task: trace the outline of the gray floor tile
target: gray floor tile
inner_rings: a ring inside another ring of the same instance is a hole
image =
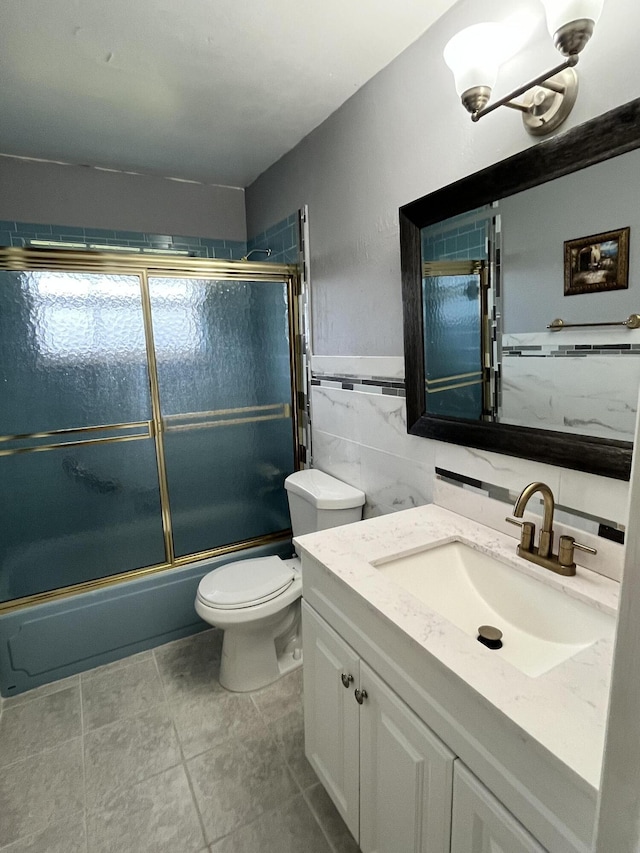
[[[300,787],[304,790],[318,782],[318,777],[306,758],[304,751],[304,725],[302,708],[293,710],[271,723],[269,727],[282,751],[286,761]]]
[[[202,831],[183,766],[177,766],[129,788],[120,788],[99,805],[88,809],[87,817],[88,853],[167,853],[199,853],[204,845]]]
[[[227,836],[211,846],[210,853],[332,853],[324,835],[303,797],[299,795],[278,808],[262,816],[252,823]]]
[[[222,692],[223,688],[219,684],[218,680],[223,631],[212,629],[155,649],[154,653],[166,693],[168,699],[188,694]]]
[[[118,788],[132,785],[180,763],[181,756],[172,720],[167,707],[163,705],[147,713],[117,721],[86,734],[84,739],[87,806],[97,805]]]
[[[247,738],[241,741],[230,741],[189,761],[187,766],[193,785],[199,809],[203,819],[208,842],[214,842],[264,813],[271,810],[298,793],[298,788],[283,760],[279,750],[271,736],[260,738]]]
[[[57,744],[80,736],[82,732],[80,708],[80,686],[73,686],[66,689],[33,699],[15,706],[5,707],[0,718],[0,767],[52,747]]]
[[[225,692],[219,693],[203,693],[198,691],[194,694],[186,694],[170,702],[179,739],[186,757],[190,758],[213,747],[233,738],[265,735],[265,725],[249,695]]]
[[[64,822],[51,825],[41,832],[21,839],[5,847],[0,848],[1,853],[86,853],[86,838],[84,814],[80,814]]]
[[[82,679],[87,679],[95,676],[118,670],[124,667],[130,666],[153,658],[153,650],[148,650],[132,655],[128,656],[104,665],[96,667],[82,674]]]
[[[319,784],[305,791],[304,795],[318,819],[331,843],[336,853],[359,853],[359,848],[322,785]]]
[[[266,722],[273,722],[291,711],[302,707],[302,669],[301,667],[268,686],[251,694],[256,705]]]
[[[83,722],[85,732],[127,717],[133,716],[156,707],[164,701],[164,694],[154,661],[150,658],[128,666],[81,678],[81,685],[83,709]]]
[[[32,689],[18,695],[4,698],[4,709],[15,707],[36,698],[39,698],[71,687],[78,686],[80,682],[80,675],[73,675]]]
[[[81,737],[50,750],[11,765],[0,772],[0,846],[8,844],[29,834],[39,833],[52,823],[74,818],[84,807],[82,752]]]

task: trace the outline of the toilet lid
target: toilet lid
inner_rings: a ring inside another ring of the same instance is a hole
[[[197,595],[205,602],[219,608],[237,608],[263,602],[275,597],[290,586],[296,574],[292,567],[276,556],[234,562],[221,567],[207,574],[200,582]]]

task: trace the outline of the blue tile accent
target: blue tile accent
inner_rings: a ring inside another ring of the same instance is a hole
[[[16,223],[16,224],[21,232],[40,233],[45,233],[52,234],[52,226],[48,224],[26,223]]]
[[[59,242],[88,243],[107,246],[111,245],[126,246],[133,248],[181,249],[189,252],[191,256],[205,258],[242,259],[247,252],[247,244],[243,241],[226,240],[185,235],[177,236],[118,230],[87,228],[80,226],[65,226],[43,223],[39,224],[8,221],[0,221],[0,246],[26,246],[32,239],[49,240]]]
[[[127,241],[134,240],[145,242],[147,235],[141,232],[123,231],[116,230],[115,232],[111,232],[110,236],[114,237],[119,240]]]
[[[252,238],[249,242],[190,236],[147,234],[141,232],[88,228],[80,226],[68,226],[0,221],[0,246],[24,246],[34,239],[101,245],[115,245],[141,249],[150,248],[187,250],[194,257],[240,260],[253,248],[271,248],[272,253],[268,260],[272,262],[294,264],[298,262],[298,239],[297,212]]]
[[[292,213],[287,218],[252,236],[247,242],[247,250],[271,248],[272,254],[266,260],[270,262],[281,263],[298,263],[298,229],[297,225],[298,213]]]
[[[197,237],[175,236],[173,238],[174,243],[184,246],[184,245],[188,246],[201,247],[201,238]]]
[[[81,234],[84,240],[84,228],[81,226],[68,226],[52,225],[52,234],[56,235],[56,239],[60,239],[65,237],[68,235],[72,235],[76,237]],[[19,229],[22,223],[16,223],[16,227]]]
[[[92,229],[84,228],[84,233],[87,240],[100,239],[104,239],[104,240],[116,237],[115,231],[110,230],[96,229]]]

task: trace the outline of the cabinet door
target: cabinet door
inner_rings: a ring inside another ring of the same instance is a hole
[[[305,751],[308,759],[355,839],[358,840],[359,828],[359,707],[354,696],[354,689],[359,686],[359,657],[303,600],[302,607],[302,621],[304,656],[303,678],[304,684]],[[346,688],[343,683],[342,675],[351,678]]]
[[[449,853],[450,845],[452,784],[454,755],[367,665],[361,662],[360,682],[367,695],[361,709],[360,728],[361,760],[361,826],[360,845],[363,853]]]
[[[545,853],[544,849],[507,810],[458,760],[455,765],[454,780],[453,819],[451,853]]]

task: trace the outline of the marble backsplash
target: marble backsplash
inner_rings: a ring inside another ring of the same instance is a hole
[[[555,333],[503,335],[503,342],[500,417],[501,422],[630,441],[634,436],[638,393],[640,385],[640,347],[634,332],[604,331],[586,333],[575,330],[572,335]]]
[[[628,483],[509,456],[412,436],[406,433],[406,407],[404,397],[366,390],[367,385],[355,382],[352,390],[342,388],[339,383],[311,386],[311,412],[313,447],[313,465],[363,490],[367,496],[365,515],[371,517],[433,502],[436,467],[505,489],[515,496],[529,481],[540,480],[548,483],[561,506],[613,526],[625,526],[627,517]],[[397,382],[404,377],[404,358],[313,356],[311,362],[312,377],[320,381],[327,376],[376,378]]]

